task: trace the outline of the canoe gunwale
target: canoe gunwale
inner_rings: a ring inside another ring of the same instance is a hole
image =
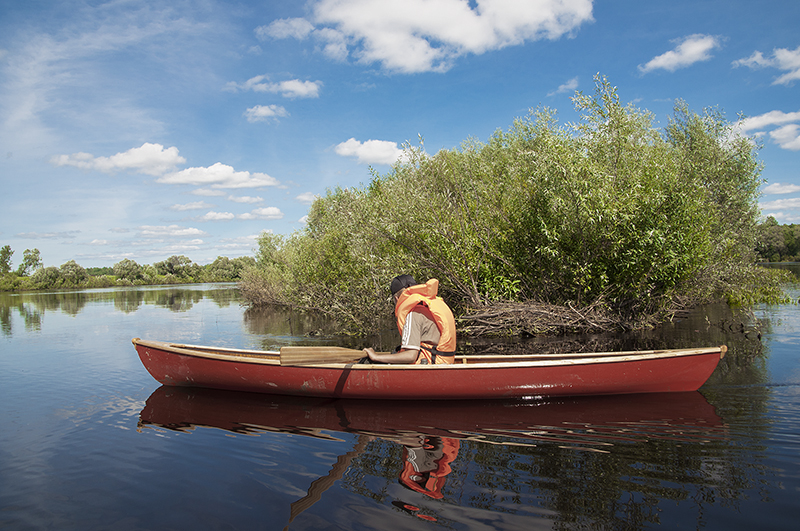
[[[727,346],[716,347],[597,353],[576,353],[572,354],[516,355],[458,356],[455,364],[425,365],[401,364],[359,364],[354,362],[344,363],[324,363],[305,365],[304,368],[363,370],[448,370],[540,367],[549,367],[563,365],[584,365],[652,360],[718,353],[721,360],[727,351]],[[154,349],[169,353],[197,358],[247,364],[280,366],[280,351],[253,350],[193,345],[140,339],[135,337],[132,341],[134,346]]]

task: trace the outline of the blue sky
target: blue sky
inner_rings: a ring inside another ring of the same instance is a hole
[[[800,8],[799,1],[681,0],[657,1],[525,0],[323,0],[297,1],[0,0],[0,245],[11,245],[15,267],[26,249],[38,248],[47,267],[73,259],[85,267],[111,265],[127,257],[145,265],[180,253],[203,265],[221,256],[251,255],[260,231],[288,234],[302,228],[311,200],[331,188],[357,186],[370,181],[369,167],[386,174],[406,142],[416,145],[422,136],[427,153],[456,147],[471,137],[482,141],[539,106],[554,108],[562,124],[576,119],[570,98],[578,90],[592,94],[595,74],[607,76],[624,101],[653,112],[659,125],[666,126],[676,99],[684,99],[693,111],[716,106],[733,122],[746,115],[738,130],[763,143],[763,212],[785,223],[800,222]]]

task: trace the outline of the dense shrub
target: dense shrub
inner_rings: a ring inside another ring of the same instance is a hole
[[[680,101],[665,132],[654,127],[652,114],[621,104],[614,88],[598,77],[594,96],[577,95],[573,100],[583,119],[577,124],[557,125],[554,112],[544,108],[516,121],[507,132],[498,131],[485,144],[471,139],[459,149],[442,150],[430,157],[420,148],[406,147],[407,159],[361,188],[333,190],[312,205],[305,230],[284,238],[262,234],[256,270],[248,273],[245,294],[252,302],[272,300],[327,311],[360,330],[372,326],[377,313],[390,310],[386,299],[389,280],[398,273],[413,273],[419,280],[438,277],[446,299],[462,313],[502,300],[543,302],[580,307],[601,305],[634,327],[650,322],[679,308],[718,298],[744,303],[783,296],[772,273],[756,267],[759,167],[754,143],[731,135],[731,126],[717,110],[694,114]]]

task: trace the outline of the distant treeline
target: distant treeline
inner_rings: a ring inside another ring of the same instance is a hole
[[[98,288],[118,286],[127,286],[194,283],[201,282],[238,282],[244,269],[256,265],[253,257],[228,258],[220,256],[212,263],[202,266],[194,262],[185,256],[172,256],[165,260],[151,265],[141,265],[131,259],[125,259],[109,267],[84,268],[72,259],[58,267],[52,266],[44,267],[38,249],[25,249],[23,259],[16,270],[12,270],[11,257],[15,252],[7,245],[0,249],[0,291],[15,291],[80,288]]]
[[[779,225],[773,217],[769,217],[761,226],[761,238],[757,249],[760,257],[766,262],[795,262],[800,261],[800,225],[795,224]]]

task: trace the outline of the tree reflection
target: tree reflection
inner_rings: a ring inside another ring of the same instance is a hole
[[[550,520],[555,529],[638,529],[670,523],[673,508],[680,506],[681,525],[699,528],[709,525],[706,514],[711,506],[737,511],[738,504],[754,490],[763,490],[763,441],[767,437],[768,417],[760,409],[769,397],[752,404],[752,394],[742,394],[742,402],[720,413],[699,393],[688,393],[563,399],[541,402],[449,402],[443,403],[328,400],[162,387],[152,394],[140,415],[140,428],[153,427],[190,431],[198,427],[214,427],[251,435],[267,432],[315,437],[321,445],[346,433],[359,435],[359,451],[347,454],[347,471],[338,470],[342,488],[383,505],[448,526],[449,506],[527,517],[534,513]],[[750,444],[743,444],[729,433],[728,421],[752,427]],[[332,482],[318,481],[304,487],[310,490],[305,499],[320,499],[312,490]]]
[[[112,304],[115,310],[128,314],[136,312],[144,305],[151,305],[164,308],[174,312],[189,312],[200,300],[209,299],[219,307],[227,307],[241,300],[238,291],[232,285],[224,287],[212,287],[200,286],[192,288],[184,286],[179,288],[169,287],[116,288],[93,290],[9,293],[0,293],[0,329],[3,335],[11,336],[13,332],[13,317],[16,312],[23,320],[27,330],[39,331],[45,314],[49,312],[59,312],[72,316],[78,316],[89,304]]]

